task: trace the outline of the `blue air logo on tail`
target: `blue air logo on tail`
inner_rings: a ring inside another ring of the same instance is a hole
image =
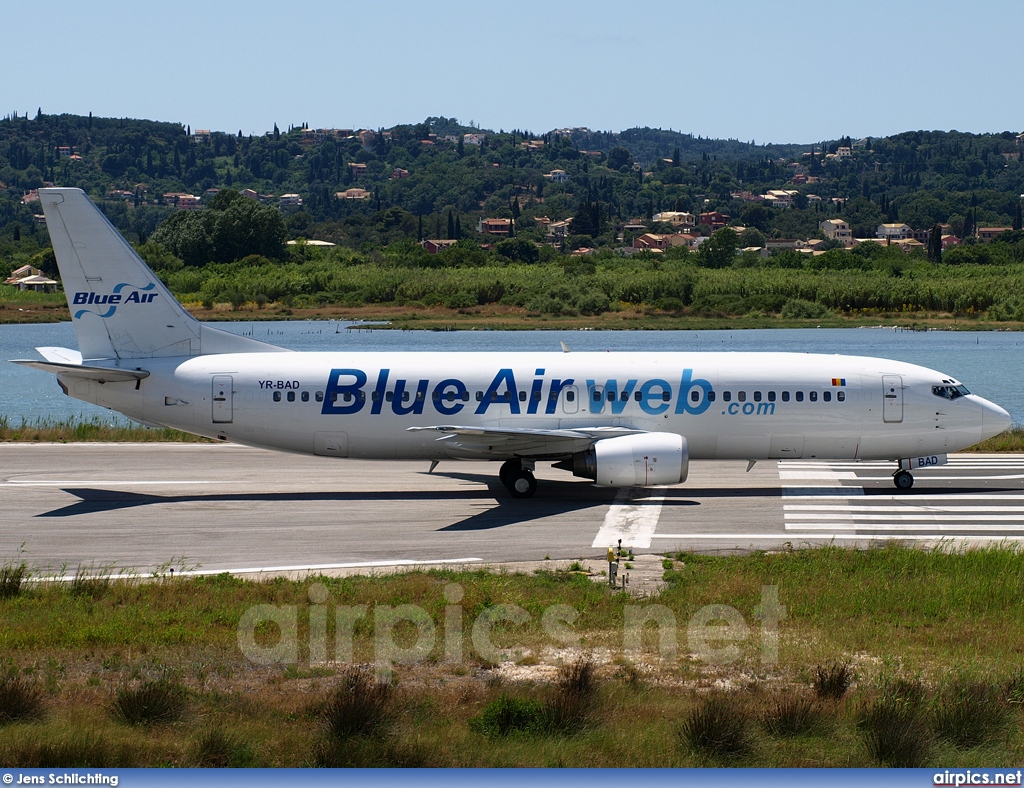
[[[93,314],[103,319],[108,318],[114,315],[118,305],[130,303],[152,303],[160,293],[149,293],[157,286],[152,282],[142,288],[126,283],[120,283],[115,286],[111,294],[99,294],[94,291],[80,291],[75,293],[72,301],[73,305],[105,305],[109,308],[103,312],[86,309],[77,310],[74,314],[74,318],[78,319],[87,314]],[[126,288],[132,289],[127,293],[121,293]]]

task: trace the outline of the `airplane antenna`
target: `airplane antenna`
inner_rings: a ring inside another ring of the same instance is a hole
[[[564,354],[565,353],[569,353],[571,352],[569,347],[568,346],[564,341],[560,341],[561,348]]]

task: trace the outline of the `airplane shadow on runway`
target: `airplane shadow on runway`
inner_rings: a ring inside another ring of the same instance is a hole
[[[453,490],[421,490],[390,492],[370,491],[340,492],[334,491],[263,493],[229,493],[162,495],[92,488],[61,488],[80,500],[36,516],[51,518],[74,517],[148,506],[184,503],[250,503],[255,505],[281,503],[323,503],[398,502],[402,503],[460,501],[478,505],[481,509],[465,519],[437,529],[443,532],[485,530],[608,506],[613,503],[618,490],[598,487],[579,481],[541,480],[537,496],[530,499],[512,499],[495,476],[466,473],[445,473],[434,475],[480,484],[482,488]],[[778,489],[747,490],[725,489],[690,490],[676,488],[650,491],[658,499],[632,498],[624,502],[631,506],[658,505],[665,507],[701,505],[694,497],[729,497],[739,495],[778,495]],[[595,513],[595,520],[604,515]]]

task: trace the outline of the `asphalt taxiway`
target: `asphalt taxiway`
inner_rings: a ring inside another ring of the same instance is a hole
[[[100,566],[146,573],[171,566],[188,570],[274,573],[341,568],[494,563],[600,556],[619,540],[639,553],[773,549],[827,543],[867,545],[887,538],[928,545],[941,541],[972,544],[1024,540],[1024,455],[953,455],[946,466],[915,472],[916,484],[908,493],[898,493],[891,482],[892,464],[764,460],[748,472],[746,462],[693,462],[686,484],[670,488],[607,490],[545,466],[538,466],[538,493],[530,500],[512,500],[497,479],[497,463],[444,462],[430,475],[427,462],[341,460],[292,455],[226,445],[188,444],[9,444],[0,445],[0,562],[23,559],[39,570]]]

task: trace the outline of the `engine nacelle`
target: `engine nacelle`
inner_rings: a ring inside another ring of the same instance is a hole
[[[685,481],[688,469],[688,450],[686,437],[671,433],[647,433],[598,440],[590,450],[573,455],[572,459],[555,464],[559,468],[570,471],[576,476],[593,479],[600,486],[615,487],[671,485]]]

